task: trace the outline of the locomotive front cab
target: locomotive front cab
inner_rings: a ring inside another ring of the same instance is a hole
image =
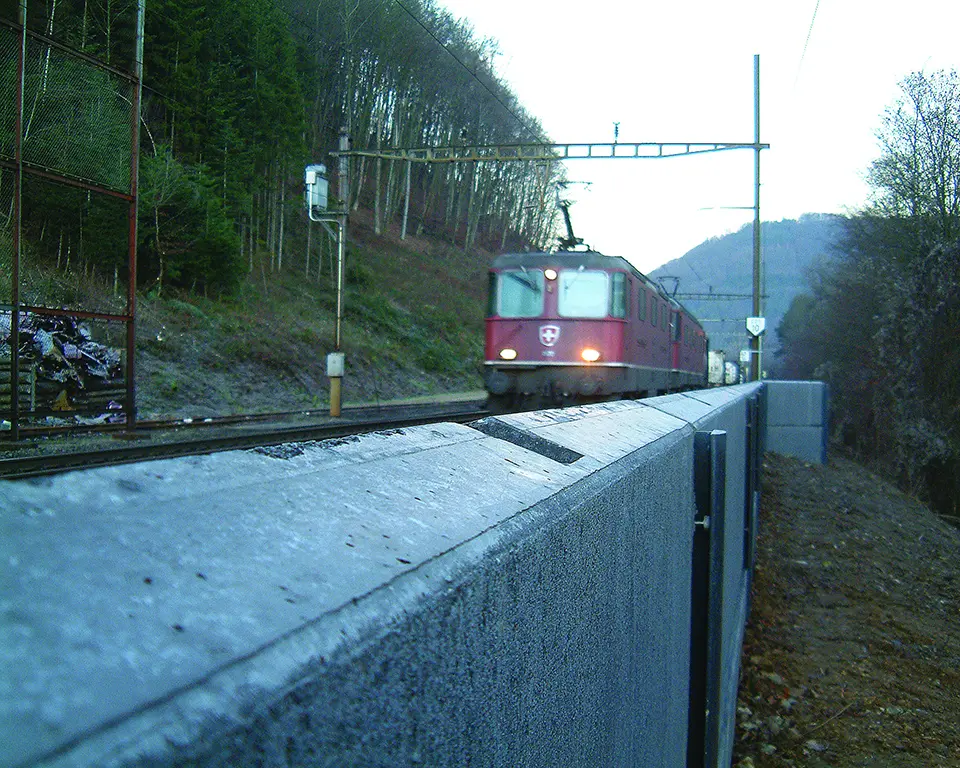
[[[552,263],[548,256],[537,265],[507,264],[491,271],[486,341],[487,388],[494,395],[509,393],[528,394],[548,392],[563,396],[605,394],[609,377],[606,366],[619,364],[622,357],[623,324],[627,315],[627,275],[622,271],[612,271],[599,265],[558,258]]]

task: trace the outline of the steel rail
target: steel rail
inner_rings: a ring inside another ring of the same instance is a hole
[[[312,409],[231,414],[220,416],[199,416],[137,421],[136,431],[141,434],[167,430],[205,429],[266,422],[276,422],[294,419],[330,419],[328,408]],[[348,406],[343,408],[343,418],[364,421],[381,417],[390,418],[391,414],[400,413],[415,408],[422,410],[436,409],[436,414],[442,414],[448,409],[466,408],[473,404],[482,409],[482,402],[479,398],[473,401],[469,400],[453,401],[449,403],[426,402],[415,405],[383,404]],[[112,433],[125,431],[128,427],[123,421],[111,422],[98,421],[90,423],[77,423],[20,427],[21,439],[55,436],[70,436],[94,433]],[[0,449],[4,449],[4,435],[0,433]],[[96,409],[95,414],[105,415],[102,409]],[[9,415],[0,411],[0,417]],[[55,416],[58,412],[50,411]]]
[[[477,407],[467,408],[461,407],[442,411],[420,408],[417,414],[372,420],[357,420],[293,425],[171,442],[143,444],[136,444],[139,435],[130,436],[131,444],[116,448],[55,454],[36,455],[0,459],[0,479],[7,480],[53,475],[76,470],[211,453],[348,437],[369,433],[406,428],[425,424],[445,422],[465,423],[489,415],[486,411]]]

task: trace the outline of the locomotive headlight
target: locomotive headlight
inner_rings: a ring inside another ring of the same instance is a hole
[[[546,280],[551,281],[556,280],[558,275],[557,271],[551,268],[544,269],[544,276]]]
[[[516,359],[518,353],[515,349],[509,348],[505,348],[500,350],[499,355],[501,359],[506,360],[512,360]]]
[[[581,358],[586,362],[596,362],[601,357],[599,350],[594,349],[589,347],[585,348],[581,351]]]

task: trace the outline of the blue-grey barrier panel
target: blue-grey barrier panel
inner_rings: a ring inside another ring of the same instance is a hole
[[[765,383],[767,404],[766,413],[766,449],[775,452],[795,457],[809,462],[827,463],[828,422],[828,387],[824,382],[810,381],[769,381]]]
[[[645,401],[653,407],[690,420],[697,431],[723,430],[726,434],[725,512],[725,526],[722,595],[723,613],[720,680],[721,710],[718,715],[719,745],[717,766],[730,765],[735,733],[736,702],[741,650],[748,603],[749,573],[743,568],[744,539],[740,532],[744,527],[747,456],[747,398],[759,396],[760,384],[747,384],[734,387],[718,388],[656,398]]]

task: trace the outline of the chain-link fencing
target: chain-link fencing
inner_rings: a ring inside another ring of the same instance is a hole
[[[30,0],[18,7],[6,2],[0,10],[0,424],[17,440],[19,428],[56,415],[67,423],[98,418],[135,422],[132,358],[136,275],[135,231],[130,225],[136,206],[139,100],[138,30],[142,30],[144,1],[88,0],[81,4],[51,4]]]

